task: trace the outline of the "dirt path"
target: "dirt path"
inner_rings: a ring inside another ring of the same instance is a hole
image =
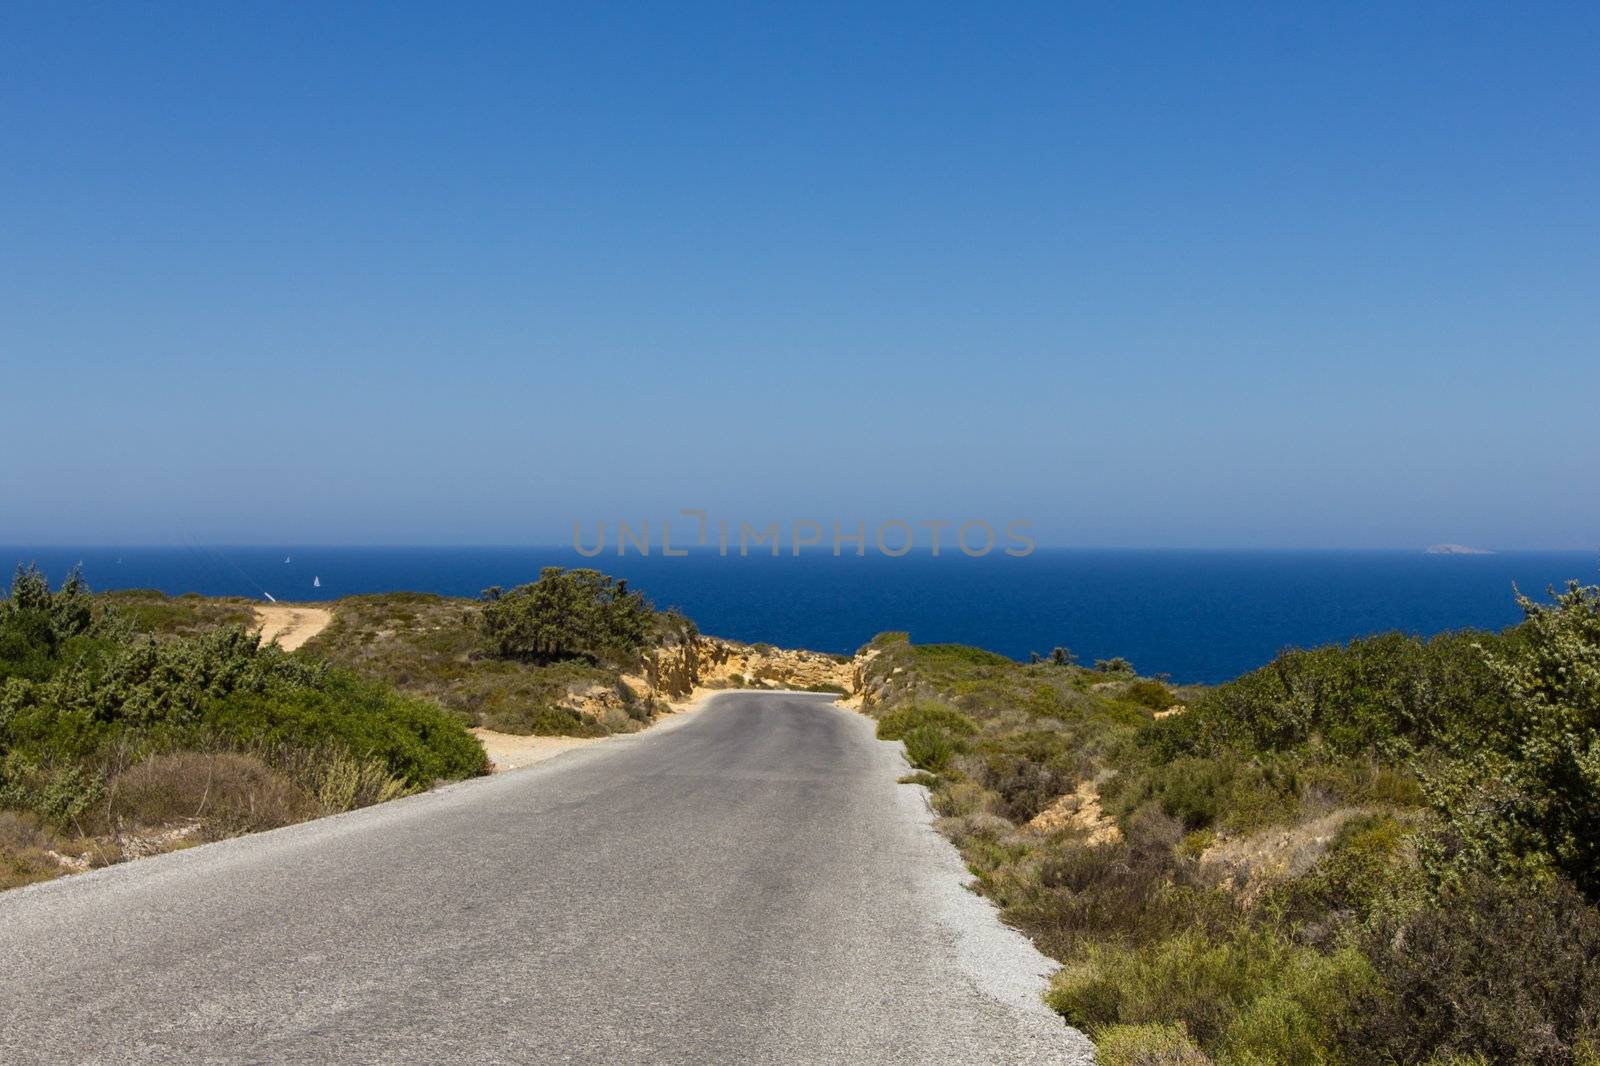
[[[259,622],[263,644],[276,639],[283,649],[291,651],[299,648],[329,625],[332,620],[332,612],[324,608],[274,604],[254,607],[254,611]]]
[[[597,743],[606,738],[594,738],[508,734],[476,726],[470,730],[484,748],[490,760],[492,771],[497,772],[522,768],[555,756],[571,749]]]

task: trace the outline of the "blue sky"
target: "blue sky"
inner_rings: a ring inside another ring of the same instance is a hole
[[[1600,545],[1600,62],[1600,9],[1590,5],[459,5],[14,5],[0,19],[0,543],[548,543],[565,539],[573,519],[660,517],[693,506],[738,519],[1028,518],[1047,545],[1407,547],[1448,540],[1510,548]]]

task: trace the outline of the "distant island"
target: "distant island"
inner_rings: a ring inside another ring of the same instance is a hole
[[[1430,546],[1425,550],[1425,554],[1436,555],[1489,555],[1496,554],[1491,550],[1471,547],[1458,544],[1447,543]]]

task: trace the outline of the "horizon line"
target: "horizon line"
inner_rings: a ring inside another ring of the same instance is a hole
[[[491,542],[213,542],[174,542],[28,542],[0,543],[0,551],[130,551],[223,549],[256,551],[359,550],[453,550],[561,552],[596,562],[612,559],[671,558],[654,549],[647,554],[632,548],[622,555],[609,548],[596,555],[582,555],[570,544]],[[1039,544],[1030,554],[1045,552],[1193,552],[1272,553],[1295,552],[1427,554],[1432,545],[1376,546],[1320,545],[1167,545]],[[1490,547],[1473,549],[1482,554],[1549,553],[1558,554],[1600,553],[1599,544],[1585,547]],[[722,558],[775,558],[834,555],[827,545],[804,546],[797,555],[787,545],[775,555],[769,550],[751,550],[745,556],[729,550]],[[708,544],[680,548],[691,555],[719,556],[718,548]],[[907,553],[932,556],[932,546],[916,542]],[[944,545],[937,557],[965,557],[958,547]],[[863,556],[845,551],[836,557],[898,557],[870,551]],[[1433,553],[1464,558],[1479,557],[1469,553]]]

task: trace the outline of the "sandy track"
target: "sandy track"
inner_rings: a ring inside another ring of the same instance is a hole
[[[474,726],[469,730],[483,746],[491,764],[491,772],[501,772],[530,766],[574,749],[617,739],[637,734],[616,734],[604,737],[581,737],[510,734]],[[657,730],[681,723],[693,713],[701,709],[709,698],[723,691],[697,687],[693,692],[668,705],[666,712],[655,719],[647,728]]]
[[[273,604],[253,607],[259,623],[262,641],[266,643],[276,640],[283,649],[290,651],[298,649],[328,626],[332,620],[332,612],[323,608],[289,605]]]

